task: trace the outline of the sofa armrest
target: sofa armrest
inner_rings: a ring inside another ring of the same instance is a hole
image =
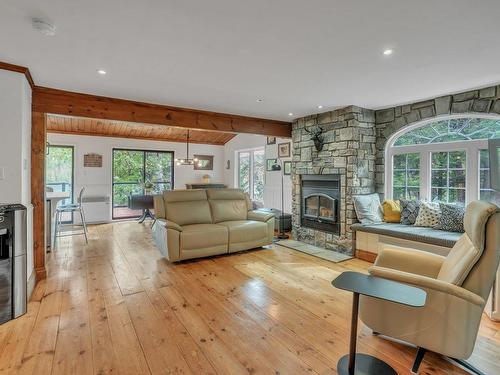
[[[431,253],[397,246],[385,245],[380,251],[375,261],[374,266],[397,270],[427,277],[436,278],[446,257],[444,257]]]
[[[158,220],[160,218],[165,219],[166,217],[165,207],[164,202],[163,195],[154,195],[153,197],[154,211],[155,216]]]
[[[164,227],[166,229],[172,229],[181,232],[183,231],[182,227],[176,223],[172,221],[164,220],[166,219],[158,219],[155,221],[155,225],[160,225]]]
[[[257,221],[266,222],[271,219],[275,217],[273,213],[268,213],[260,211],[248,211],[247,218],[247,220],[252,220]]]
[[[182,232],[183,230],[181,226],[176,223],[172,221],[168,221],[168,220],[164,222],[167,229],[171,229],[175,230],[179,232]]]
[[[484,306],[485,302],[483,298],[472,292],[456,285],[429,277],[418,275],[411,273],[376,266],[372,266],[369,270],[370,275],[403,283],[408,284],[428,290],[431,290],[442,293],[452,295],[467,302],[480,306]]]

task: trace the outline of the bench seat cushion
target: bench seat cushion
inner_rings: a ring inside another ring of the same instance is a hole
[[[358,223],[351,226],[353,231],[360,231],[395,237],[403,239],[425,243],[445,247],[452,248],[461,236],[461,233],[443,231],[426,227],[420,227],[395,223],[362,224]]]

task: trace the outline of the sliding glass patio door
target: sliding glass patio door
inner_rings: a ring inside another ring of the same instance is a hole
[[[167,151],[133,150],[129,149],[113,149],[113,178],[112,185],[113,219],[119,219],[139,217],[142,213],[140,210],[132,210],[128,208],[128,199],[131,194],[145,194],[145,187],[150,184],[152,194],[158,194],[164,191],[173,189],[174,183],[174,169],[173,165],[174,157],[173,152]]]
[[[74,146],[69,146],[49,145],[47,149],[46,162],[46,191],[61,192],[69,193],[69,197],[61,201],[59,204],[64,205],[73,203],[74,195],[73,191],[74,181]],[[73,216],[71,212],[63,213],[62,220],[65,223],[72,223],[73,220]]]

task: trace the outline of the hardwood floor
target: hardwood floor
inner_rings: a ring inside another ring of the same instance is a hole
[[[172,265],[160,257],[151,240],[149,225],[124,222],[90,227],[89,245],[85,245],[82,236],[62,238],[58,249],[48,256],[48,278],[36,287],[26,316],[0,326],[0,374],[231,374],[336,374],[336,363],[348,350],[351,295],[331,287],[330,282],[340,272],[347,270],[365,271],[370,264],[357,259],[336,264],[281,247],[253,251]],[[373,336],[368,328],[360,324],[358,347],[360,351],[372,354],[388,362],[401,374],[408,374],[416,349]],[[500,325],[484,318],[472,362],[488,374],[500,374]],[[420,374],[465,374],[465,372],[434,354],[426,355]]]

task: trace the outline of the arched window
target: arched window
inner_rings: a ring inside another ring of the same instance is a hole
[[[472,116],[461,115],[424,121],[408,127],[393,135],[388,141],[386,151],[386,197],[396,199],[420,199],[465,204],[473,200],[480,199],[490,200],[493,193],[490,188],[489,181],[488,139],[500,138],[500,117],[478,115]]]

